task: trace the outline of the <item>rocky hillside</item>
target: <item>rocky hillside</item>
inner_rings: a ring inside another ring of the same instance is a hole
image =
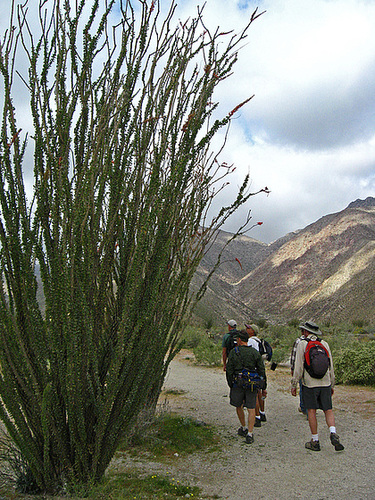
[[[264,317],[270,320],[306,319],[313,318],[319,322],[329,320],[336,322],[363,319],[375,322],[375,303],[374,299],[375,271],[375,198],[354,201],[343,211],[326,216],[296,233],[292,233],[270,245],[265,245],[250,238],[242,237],[239,241],[235,240],[228,248],[225,261],[211,282],[209,292],[197,310],[199,316],[220,316],[224,319],[230,316],[245,317]],[[202,275],[208,272],[220,245],[223,241],[219,240],[202,263],[198,274]],[[222,238],[230,238],[229,233],[223,233]]]
[[[211,321],[220,324],[232,317],[253,315],[254,311],[243,303],[240,298],[235,296],[234,291],[237,283],[248,273],[259,266],[265,259],[269,246],[252,238],[245,236],[241,236],[229,243],[222,253],[220,260],[220,264],[211,278],[206,292],[196,308],[195,312],[199,319],[207,323]],[[234,234],[220,231],[216,240],[206,254],[197,272],[193,283],[194,289],[205,280],[208,274],[214,267],[221,251]]]

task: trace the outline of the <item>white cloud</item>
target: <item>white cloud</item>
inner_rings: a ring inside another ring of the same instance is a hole
[[[234,75],[222,85],[217,94],[222,115],[254,93],[255,98],[235,115],[227,145],[222,160],[237,167],[231,184],[217,203],[226,204],[233,197],[244,176],[249,170],[252,181],[251,190],[256,191],[266,186],[271,190],[270,196],[260,195],[250,199],[247,206],[229,221],[226,230],[235,230],[251,207],[254,221],[264,221],[249,234],[254,237],[268,242],[307,225],[324,215],[343,209],[353,200],[375,195],[375,36],[375,2],[363,0],[245,0],[205,0],[204,21],[212,31],[218,26],[224,31],[240,32],[257,6],[259,12],[266,11],[250,28],[246,44],[240,52]],[[196,0],[178,0],[176,20],[196,15]],[[9,0],[0,0],[0,8],[3,13],[9,6]],[[4,32],[6,15],[0,17],[0,29]],[[169,9],[169,1],[162,0],[162,9]]]
[[[254,99],[238,113],[233,122],[224,160],[237,166],[236,177],[222,199],[226,204],[245,174],[250,170],[253,191],[268,185],[272,192],[267,198],[261,195],[250,200],[248,208],[239,212],[227,225],[227,230],[233,230],[251,207],[254,221],[262,220],[264,225],[254,228],[250,236],[269,242],[289,232],[303,227],[324,215],[343,209],[353,200],[375,195],[375,77],[375,38],[373,34],[375,26],[375,2],[356,0],[270,0],[242,3],[248,7],[240,9],[241,2],[208,0],[204,12],[204,17],[212,28],[218,25],[224,29],[232,28],[239,32],[257,5],[260,11],[267,10],[250,28],[247,45],[240,51],[235,74],[221,89],[218,94],[222,110],[229,110],[250,95],[255,94]],[[189,8],[193,3],[183,1],[181,12]]]

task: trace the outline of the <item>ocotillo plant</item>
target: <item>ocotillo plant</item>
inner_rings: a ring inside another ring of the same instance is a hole
[[[229,124],[233,114],[249,99],[221,118],[215,118],[214,89],[231,74],[241,42],[258,14],[254,13],[245,29],[237,35],[205,30],[200,9],[195,18],[173,29],[174,2],[162,21],[158,3],[141,0],[76,1],[39,1],[39,24],[30,21],[29,4],[13,5],[10,27],[1,41],[0,66],[4,96],[2,106],[0,192],[0,261],[2,282],[0,310],[0,413],[10,435],[22,453],[42,491],[54,492],[65,483],[94,483],[102,478],[122,435],[129,430],[145,404],[155,404],[166,370],[178,347],[180,332],[194,299],[188,288],[201,258],[225,220],[251,197],[246,177],[232,203],[209,220],[207,214],[231,169],[210,152],[210,141],[217,131]],[[32,125],[30,132],[15,108],[13,90],[16,79],[21,79],[29,96]],[[33,168],[33,197],[28,200],[25,173]],[[45,307],[37,300],[42,291]],[[239,232],[249,223],[247,218]]]

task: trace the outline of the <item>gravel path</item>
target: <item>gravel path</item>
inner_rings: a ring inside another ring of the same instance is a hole
[[[299,398],[293,398],[289,392],[289,370],[280,366],[273,372],[268,370],[268,396],[266,402],[267,422],[254,430],[255,443],[247,446],[243,438],[237,437],[238,421],[234,409],[229,404],[229,392],[222,369],[198,367],[191,362],[189,353],[183,352],[172,362],[165,384],[166,396],[169,406],[175,411],[217,426],[223,442],[222,449],[216,453],[196,454],[187,458],[176,456],[175,462],[167,465],[146,464],[150,471],[167,472],[200,487],[204,494],[232,500],[245,499],[289,500],[294,499],[321,499],[360,500],[375,499],[375,390],[337,386],[333,399],[337,431],[345,448],[345,452],[337,453],[330,443],[323,412],[318,411],[318,420],[321,448],[320,452],[307,451],[303,444],[310,439],[308,424],[303,415],[297,412]],[[170,393],[184,391],[180,396]]]

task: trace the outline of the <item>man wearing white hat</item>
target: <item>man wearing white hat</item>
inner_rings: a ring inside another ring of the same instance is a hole
[[[297,386],[300,380],[302,380],[302,394],[304,405],[308,413],[308,419],[312,437],[310,441],[305,444],[305,448],[314,451],[320,451],[320,445],[318,433],[318,425],[316,415],[316,410],[321,409],[324,411],[326,422],[330,432],[330,440],[336,451],[340,451],[344,450],[344,446],[340,442],[339,437],[336,433],[335,419],[332,407],[332,394],[334,393],[335,377],[331,352],[328,343],[320,339],[321,332],[318,326],[310,320],[300,326],[303,339],[297,345],[294,370],[291,382],[291,395],[297,396]],[[316,345],[317,348],[316,353],[320,350],[322,358],[325,356],[324,351],[328,357],[326,371],[323,375],[319,373],[319,378],[316,378],[316,373],[312,373],[306,358],[305,353],[310,343],[309,350],[312,345]],[[318,344],[314,344],[317,340]]]

